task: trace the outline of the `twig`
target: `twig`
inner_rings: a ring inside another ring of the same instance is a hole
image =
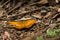
[[[16,18],[15,19],[19,16],[21,16],[21,17],[27,14],[28,12],[28,14],[31,13],[35,12],[40,10],[42,8],[38,8],[36,9],[27,11],[20,14],[18,14],[14,16],[10,17],[10,19],[14,18],[12,19]]]
[[[60,13],[55,15],[51,18],[54,19],[55,19],[59,14],[60,16]]]
[[[21,6],[22,3],[19,2],[14,8],[7,12],[7,14],[8,14],[17,8]]]
[[[9,2],[11,1],[9,0],[3,4],[2,3],[2,8],[4,6]]]

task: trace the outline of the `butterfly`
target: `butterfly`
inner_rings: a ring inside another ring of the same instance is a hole
[[[21,21],[23,22],[17,21],[12,21],[6,23],[9,25],[13,25],[14,28],[18,29],[29,28],[36,23],[36,20],[34,20],[30,19],[32,20]]]

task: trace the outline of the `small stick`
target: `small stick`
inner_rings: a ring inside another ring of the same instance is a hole
[[[9,2],[11,1],[9,0],[3,4],[2,3],[2,8],[4,6]]]
[[[22,3],[19,2],[18,5],[17,4],[14,8],[7,12],[7,14],[8,14],[17,8],[21,6]]]

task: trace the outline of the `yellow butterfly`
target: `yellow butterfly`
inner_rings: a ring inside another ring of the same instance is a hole
[[[27,20],[22,22],[14,21],[7,22],[7,24],[12,25],[13,25],[14,28],[18,29],[29,28],[34,24],[36,23],[36,20]]]

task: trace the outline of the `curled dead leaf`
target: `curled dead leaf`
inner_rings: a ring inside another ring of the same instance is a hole
[[[18,29],[29,28],[34,24],[36,23],[36,20],[25,20],[27,21],[19,22],[15,21],[7,22],[8,25],[13,25],[14,27],[14,28]]]

